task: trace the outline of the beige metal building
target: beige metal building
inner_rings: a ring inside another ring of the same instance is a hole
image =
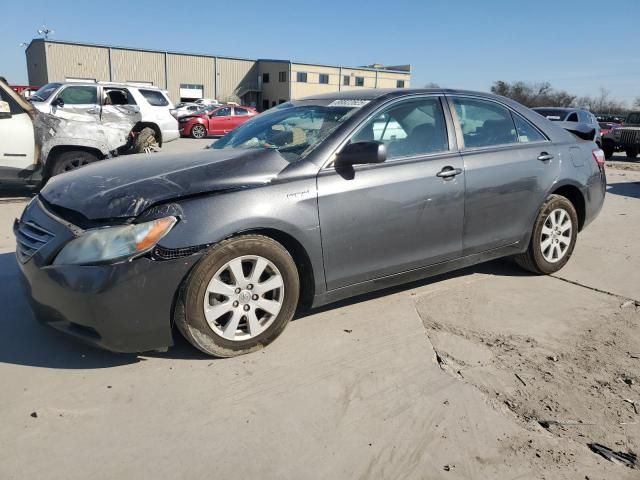
[[[26,49],[29,85],[41,86],[50,82],[82,80],[110,81],[154,85],[167,90],[174,102],[194,100],[200,98],[214,98],[220,101],[235,101],[256,107],[263,110],[285,101],[315,94],[362,88],[405,88],[410,86],[411,74],[409,65],[386,67],[379,65],[363,67],[346,67],[300,63],[287,60],[247,59],[242,58],[160,51],[39,39],[34,39]]]

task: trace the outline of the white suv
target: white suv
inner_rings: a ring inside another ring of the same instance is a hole
[[[165,143],[179,138],[179,129],[177,120],[169,113],[173,106],[165,91],[156,87],[104,82],[69,82],[65,83],[49,83],[38,90],[29,99],[39,111],[70,120],[82,120],[82,117],[90,116],[103,122],[109,121],[109,116],[115,118],[139,112],[141,119],[133,128],[130,147],[137,153],[153,150]]]

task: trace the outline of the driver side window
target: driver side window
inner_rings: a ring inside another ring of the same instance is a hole
[[[447,151],[449,148],[445,121],[441,103],[439,97],[427,97],[398,103],[381,112],[364,124],[351,139],[349,143],[367,142],[374,141],[384,143],[387,149],[387,160],[424,155]]]
[[[219,109],[215,112],[214,116],[230,116],[231,114],[231,108],[225,107],[220,109]]]

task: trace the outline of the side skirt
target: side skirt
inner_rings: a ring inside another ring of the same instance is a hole
[[[527,245],[522,242],[516,242],[510,245],[432,265],[371,280],[329,291],[315,296],[311,308],[317,307],[355,296],[423,279],[457,270],[496,259],[521,253],[526,249]]]

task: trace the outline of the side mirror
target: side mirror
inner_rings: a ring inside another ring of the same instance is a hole
[[[4,119],[12,117],[9,103],[5,101],[0,101],[0,119]]]
[[[336,156],[335,165],[338,166],[342,166],[364,164],[372,164],[383,163],[387,157],[387,153],[385,145],[382,143],[374,141],[370,141],[368,142],[359,142],[347,144]]]
[[[64,103],[63,99],[59,97],[52,102],[52,105],[57,107],[62,108],[64,107]]]

